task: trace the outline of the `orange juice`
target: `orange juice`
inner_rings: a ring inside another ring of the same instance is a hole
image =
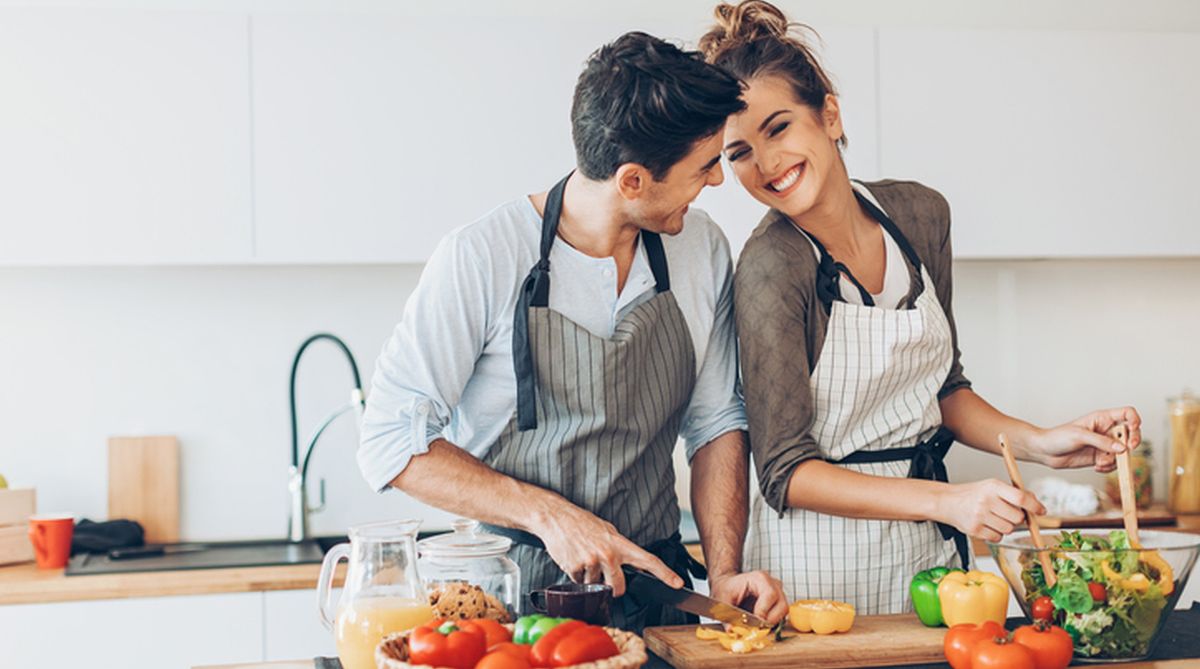
[[[384,636],[416,627],[434,620],[433,608],[426,601],[409,598],[393,597],[360,597],[351,601],[340,609],[337,617],[335,631],[339,659],[345,669],[376,669],[374,656],[376,648]]]

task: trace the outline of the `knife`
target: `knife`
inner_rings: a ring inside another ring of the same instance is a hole
[[[627,566],[623,568],[626,579],[626,589],[640,599],[646,599],[668,605],[680,610],[729,624],[735,624],[752,627],[772,627],[767,621],[747,611],[685,588],[675,589],[648,573]]]

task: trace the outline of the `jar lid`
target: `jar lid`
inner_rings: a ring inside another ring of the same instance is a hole
[[[453,531],[418,541],[418,550],[422,556],[442,558],[472,558],[506,554],[511,546],[512,540],[505,537],[478,531],[479,523],[472,519],[459,518],[452,522]]]

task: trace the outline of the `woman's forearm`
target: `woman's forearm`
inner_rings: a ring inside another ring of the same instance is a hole
[[[793,472],[788,484],[787,503],[790,508],[801,508],[822,513],[846,517],[887,520],[920,521],[934,519],[940,520],[941,499],[947,488],[945,484],[925,480],[877,476],[861,473],[817,459],[801,462]]]
[[[1002,413],[969,388],[964,388],[949,395],[940,401],[943,423],[955,436],[956,441],[986,452],[999,454],[998,435],[1003,433],[1016,458],[1040,462],[1039,451],[1031,445],[1041,429],[1033,425]]]

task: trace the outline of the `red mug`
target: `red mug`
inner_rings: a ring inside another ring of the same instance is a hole
[[[29,536],[34,548],[38,569],[57,569],[65,567],[69,558],[74,525],[74,517],[63,515],[54,516],[32,516],[29,521]]]

